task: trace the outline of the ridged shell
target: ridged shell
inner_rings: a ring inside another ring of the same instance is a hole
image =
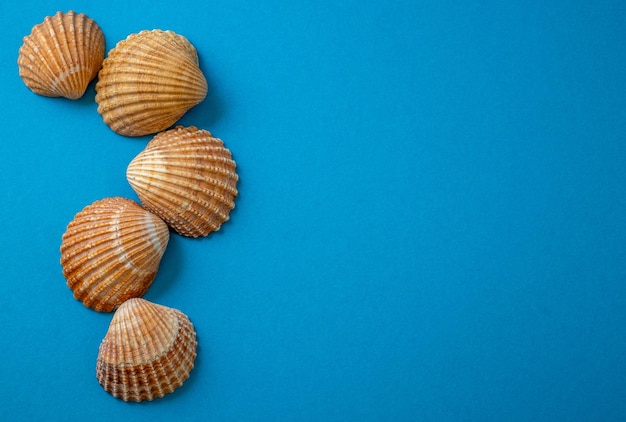
[[[125,401],[135,401],[152,400],[172,392],[186,380],[194,366],[197,345],[195,329],[187,316],[178,310],[157,304],[138,298],[126,301],[118,308],[113,317],[108,330],[100,346],[96,366],[96,377],[104,389],[112,395]]]
[[[238,193],[236,186],[238,179],[236,172],[236,163],[232,160],[231,153],[224,145],[222,140],[213,137],[210,132],[192,127],[179,127],[157,134],[137,156],[132,160],[127,169],[127,178],[131,186],[135,191],[144,207],[160,217],[179,234],[192,237],[205,236],[221,227],[222,223],[229,219],[229,213],[235,206],[234,199]]]
[[[194,47],[186,38],[171,31],[153,30],[130,35],[114,47],[105,59],[96,84],[98,111],[107,125],[116,133],[127,136],[139,136],[158,132],[167,129],[182,117],[189,109],[202,101],[207,93],[207,82],[199,67],[197,53]]]
[[[95,21],[85,15],[71,11],[67,13],[57,12],[54,16],[45,18],[43,22],[33,27],[31,34],[25,37],[19,51],[18,62],[19,73],[27,87],[37,94],[50,97],[65,97],[71,99],[77,99],[83,96],[90,82],[97,74],[103,62],[105,49],[105,39],[102,31]]]
[[[69,224],[62,238],[61,251],[61,263],[67,283],[76,298],[88,307],[103,312],[109,312],[129,298],[142,296],[147,290],[156,276],[160,262],[169,240],[169,229],[161,219],[144,209],[135,202],[125,198],[115,197],[97,201],[81,210]]]

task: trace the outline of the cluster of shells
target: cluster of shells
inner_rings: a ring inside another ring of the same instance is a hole
[[[155,278],[170,237],[170,229],[183,236],[202,237],[220,229],[234,207],[238,177],[230,151],[208,131],[192,127],[172,126],[192,107],[202,102],[207,93],[207,82],[199,66],[196,50],[186,38],[171,31],[154,30],[135,33],[118,43],[105,57],[105,39],[101,28],[88,16],[71,11],[48,16],[25,37],[18,58],[19,75],[29,89],[42,96],[76,99],[82,97],[91,81],[97,76],[95,100],[104,123],[121,136],[135,136],[156,134],[127,167],[127,179],[142,204],[123,197],[109,197],[93,202],[76,214],[63,235],[60,248],[62,272],[74,296],[87,307],[102,312],[115,312],[99,350],[96,365],[96,378],[107,392],[126,401],[151,400],[176,390],[187,379],[194,365],[197,343],[195,329],[189,318],[181,311],[141,299]]]

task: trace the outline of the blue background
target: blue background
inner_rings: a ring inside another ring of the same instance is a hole
[[[39,420],[56,415],[68,420],[366,421],[626,420],[626,12],[624,1],[306,1],[110,1],[105,2],[31,1],[1,3],[1,187],[0,388],[1,420]],[[173,235],[159,273],[145,298],[186,312],[197,327],[199,346],[196,366],[184,386],[161,400],[127,405],[105,393],[95,379],[95,357],[112,315],[93,312],[74,299],[61,273],[59,247],[66,225],[81,208],[108,195],[137,199],[124,177],[127,165],[151,137],[125,138],[109,131],[96,111],[93,83],[81,101],[45,98],[28,91],[17,74],[17,53],[24,36],[47,15],[71,9],[86,13],[102,26],[109,50],[125,36],[143,29],[172,29],[195,44],[211,89],[206,99],[179,122],[207,129],[224,140],[238,164],[240,194],[229,222],[218,232],[198,241]]]

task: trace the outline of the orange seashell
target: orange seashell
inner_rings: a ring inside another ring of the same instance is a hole
[[[70,11],[67,13],[57,12],[54,16],[45,18],[43,22],[33,27],[31,34],[25,37],[18,56],[18,64],[19,74],[28,88],[40,95],[51,97],[65,97],[71,99],[77,99],[83,96],[90,82],[97,74],[104,60],[105,42],[104,34],[95,21],[85,15]]]
[[[152,400],[172,392],[186,380],[194,366],[197,345],[195,329],[187,316],[179,310],[156,304],[136,297],[125,302],[118,308],[113,317],[108,330],[99,348],[96,366],[96,377],[104,389],[115,397],[127,401],[135,401]]]
[[[97,311],[109,312],[129,298],[142,296],[147,290],[156,276],[160,262],[169,240],[169,229],[161,219],[144,209],[137,203],[128,199],[116,197],[99,200],[81,210],[69,224],[62,238],[60,262],[68,285],[73,292],[75,298],[81,301],[84,305]]]
[[[197,53],[194,47],[186,38],[171,31],[153,30],[129,35],[126,39],[119,42],[109,53],[103,64],[96,87],[98,110],[106,124],[116,133],[127,136],[139,136],[158,132],[167,129],[182,117],[189,109],[202,101],[207,93],[207,82],[199,67]]]
[[[179,127],[157,134],[137,156],[132,160],[127,169],[127,178],[131,186],[135,191],[144,207],[160,217],[179,234],[192,237],[205,236],[214,231],[219,230],[222,224],[229,219],[229,213],[235,207],[234,200],[238,193],[236,186],[238,179],[235,162],[221,140],[212,136],[210,132],[192,127]]]

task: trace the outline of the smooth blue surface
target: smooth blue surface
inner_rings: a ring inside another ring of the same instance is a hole
[[[623,1],[329,1],[111,1],[94,3],[26,1],[1,4],[2,137],[0,144],[1,277],[0,416],[2,420],[47,420],[54,415],[66,420],[379,421],[626,420],[626,11]],[[105,196],[137,198],[125,180],[126,166],[151,138],[122,138],[106,128],[96,110],[93,85],[80,101],[39,97],[27,90],[18,76],[16,60],[23,36],[47,15],[71,9],[88,14],[103,27],[108,50],[129,34],[144,29],[170,29],[187,36],[196,47],[211,89],[207,99],[179,122],[207,129],[225,141],[238,164],[240,194],[230,220],[219,232],[197,241],[173,235],[158,276],[145,298],[186,312],[195,324],[199,341],[198,358],[190,379],[177,392],[150,403],[127,404],[106,394],[95,379],[95,359],[112,314],[94,313],[72,298],[59,267],[60,238],[76,211]]]

